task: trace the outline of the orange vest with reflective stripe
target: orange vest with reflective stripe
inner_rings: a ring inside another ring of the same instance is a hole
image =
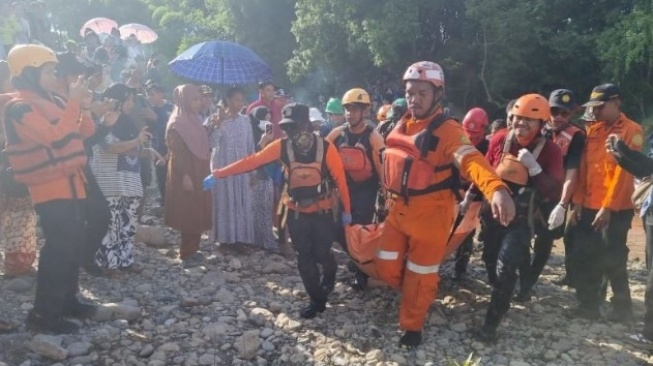
[[[454,164],[447,164],[439,166],[433,166],[426,158],[429,151],[433,150],[438,141],[433,135],[433,131],[450,118],[442,114],[429,123],[428,127],[415,135],[407,135],[403,121],[388,135],[386,142],[387,146],[383,154],[384,170],[384,183],[387,190],[406,198],[412,196],[422,195],[446,189],[455,189],[455,180],[451,174],[438,182],[434,173],[449,170],[453,172]]]
[[[44,146],[28,140],[22,139],[18,136],[19,141],[13,141],[7,136],[6,154],[12,168],[16,181],[30,185],[39,185],[54,180],[71,177],[80,171],[87,163],[87,156],[85,152],[81,134],[77,131],[68,134],[58,141],[53,141],[50,146]],[[43,116],[52,124],[56,124],[61,116],[63,109],[52,102],[45,99],[25,99],[18,97],[13,99],[8,103],[7,108],[20,104],[24,104],[39,112]],[[14,121],[5,121],[7,129],[11,129],[10,123]]]

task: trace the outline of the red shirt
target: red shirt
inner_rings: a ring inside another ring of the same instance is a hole
[[[563,157],[560,148],[554,143],[547,139],[541,151],[536,160],[542,168],[542,172],[531,179],[537,191],[545,198],[552,200],[559,200],[561,195],[562,186],[565,178],[565,172],[563,168]],[[504,144],[508,130],[497,131],[493,136],[490,142],[486,157],[490,164],[496,169],[500,161],[504,146]],[[523,147],[515,140],[511,146],[510,153],[516,157]],[[537,142],[535,142],[526,148],[532,152]],[[544,138],[543,136],[538,138]]]
[[[283,133],[279,126],[279,123],[281,119],[281,108],[273,102],[269,102],[262,98],[262,96],[259,96],[259,99],[250,104],[245,112],[249,115],[253,109],[257,107],[262,106],[266,107],[270,111],[271,117],[270,121],[273,125],[273,136],[275,139],[283,137]]]

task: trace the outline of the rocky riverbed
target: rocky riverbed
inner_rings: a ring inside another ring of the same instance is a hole
[[[80,365],[107,366],[122,365],[135,366],[284,365],[448,365],[465,360],[471,352],[484,365],[524,366],[529,365],[645,365],[653,362],[650,352],[625,344],[624,334],[638,328],[635,323],[626,325],[568,319],[564,309],[574,305],[573,292],[551,284],[561,275],[562,257],[554,254],[545,271],[532,302],[514,305],[501,327],[499,344],[489,346],[475,341],[470,332],[482,322],[490,293],[478,252],[474,255],[467,279],[458,284],[451,281],[451,264],[445,265],[438,299],[432,306],[426,326],[423,346],[411,351],[400,350],[397,345],[400,334],[397,330],[399,294],[376,282],[364,292],[356,292],[347,286],[346,256],[339,251],[340,278],[326,312],[311,320],[301,319],[298,313],[308,300],[293,260],[263,252],[244,254],[225,254],[206,240],[201,248],[208,258],[202,267],[184,270],[174,258],[174,246],[154,248],[139,244],[135,250],[137,264],[133,270],[101,278],[81,276],[82,295],[104,305],[94,320],[86,321],[79,334],[55,336],[31,333],[22,326],[16,332],[0,336],[0,366]],[[0,280],[0,315],[19,323],[23,322],[33,299],[34,277]],[[631,264],[631,291],[634,297],[637,321],[642,320],[645,271],[643,264],[633,260]],[[177,236],[166,229],[167,240],[175,244]],[[154,215],[147,219],[156,227],[161,221]]]

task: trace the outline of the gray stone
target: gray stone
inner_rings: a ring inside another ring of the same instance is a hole
[[[202,354],[204,355],[200,356],[198,361],[200,365],[205,366],[211,366],[220,364],[221,360],[217,355],[206,354]]]
[[[450,327],[451,330],[458,333],[463,333],[467,331],[467,328],[465,323],[455,323],[457,324],[452,324]]]
[[[16,293],[23,293],[31,290],[33,283],[33,282],[25,278],[22,278],[18,277],[20,278],[15,278],[11,280],[5,285],[5,289]]]
[[[135,287],[134,290],[135,291],[138,293],[144,294],[145,293],[150,293],[153,291],[153,287],[152,284],[148,283],[144,283]]]
[[[107,321],[107,309],[110,315],[109,314],[110,319],[120,319],[130,321],[135,321],[141,317],[141,309],[135,306],[127,304],[121,303],[109,303],[100,306],[94,317],[95,321]]]
[[[262,344],[262,348],[266,351],[270,352],[275,350],[275,346],[273,343],[266,341],[265,340]]]
[[[558,358],[557,354],[555,351],[551,350],[547,350],[543,356],[545,360],[550,361],[552,361]]]
[[[268,262],[262,270],[263,273],[268,274],[283,274],[289,272],[290,268],[284,263],[280,262]]]
[[[29,345],[30,349],[37,354],[57,361],[65,360],[68,356],[68,352],[65,348],[61,347],[62,337],[57,336],[53,336],[38,334],[32,340]]]
[[[121,319],[117,319],[111,323],[112,326],[119,329],[124,330],[128,328],[129,328],[129,323],[127,320]]]
[[[203,328],[202,332],[204,336],[212,339],[219,336],[224,336],[231,332],[232,327],[227,324],[223,323],[213,323],[215,324],[210,324]]]
[[[301,323],[298,321],[291,319],[288,315],[284,313],[280,313],[277,317],[275,321],[275,325],[280,328],[287,330],[295,330],[301,327]]]
[[[261,338],[266,339],[273,335],[274,334],[274,330],[269,328],[265,328],[261,331],[260,336]]]
[[[153,345],[149,344],[148,344],[143,347],[143,348],[139,353],[139,357],[146,358],[150,356],[154,353],[154,349]]]
[[[222,303],[229,304],[235,302],[236,297],[235,297],[233,293],[224,288],[222,288],[216,293],[215,298]]]
[[[168,246],[167,240],[165,236],[165,227],[158,227],[143,225],[138,225],[136,236],[136,241],[142,242],[148,246],[155,248],[164,248]]]
[[[150,360],[147,365],[148,366],[165,366],[166,364],[166,362],[165,361],[157,360]]]
[[[240,259],[233,257],[229,263],[229,267],[235,270],[238,270],[242,268],[242,263],[240,260]]]
[[[274,322],[274,314],[270,311],[266,309],[262,308],[255,308],[250,311],[249,316],[249,321],[256,325],[260,326],[264,326],[268,322]]]
[[[368,362],[384,362],[386,357],[384,351],[380,349],[375,349],[366,353],[365,358]]]
[[[516,361],[514,360],[510,362],[509,366],[532,366],[529,363],[521,361]]]
[[[177,343],[171,342],[167,342],[169,343],[166,343],[157,348],[157,351],[168,352],[178,352],[181,350],[179,345]]]
[[[90,343],[86,342],[74,342],[76,343],[71,343],[67,348],[69,358],[70,357],[74,357],[88,355],[92,346]]]
[[[398,354],[393,354],[391,357],[391,361],[393,361],[401,365],[402,364],[406,364],[406,360],[402,355]]]
[[[259,337],[259,331],[254,330],[254,331],[245,332],[242,336],[238,337],[234,344],[234,348],[238,351],[238,358],[246,360],[251,360],[255,358],[259,349],[261,346],[261,341]]]

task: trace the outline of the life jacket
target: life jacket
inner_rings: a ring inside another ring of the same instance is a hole
[[[570,124],[568,124],[561,129],[552,131],[552,137],[553,141],[560,147],[563,156],[566,156],[572,139],[575,134],[582,132],[582,130]]]
[[[334,144],[337,148],[342,161],[344,170],[347,175],[348,179],[356,183],[362,183],[370,180],[376,176],[376,174],[373,162],[372,149],[370,142],[370,136],[374,129],[367,125],[364,130],[359,136],[358,141],[352,144],[352,135],[348,127],[344,128],[338,137],[334,140]]]
[[[72,132],[57,141],[52,142],[51,146],[44,146],[32,141],[24,141],[16,133],[13,120],[5,119],[5,126],[7,145],[5,153],[10,163],[15,181],[29,185],[38,185],[54,180],[71,177],[82,169],[87,163],[87,156],[84,149],[83,138],[79,132]],[[56,125],[63,112],[63,107],[44,99],[26,99],[17,96],[9,102],[6,108],[30,108],[39,112],[52,125]],[[56,99],[63,105],[63,101]]]
[[[388,135],[386,148],[383,153],[384,167],[384,184],[387,190],[403,197],[406,201],[409,197],[423,195],[442,190],[451,189],[458,197],[459,193],[457,187],[460,183],[456,168],[452,163],[434,166],[426,159],[429,151],[433,151],[437,148],[438,138],[433,136],[433,132],[451,117],[445,114],[441,114],[430,122],[426,129],[414,135],[407,135],[405,123],[403,121]],[[451,170],[450,176],[438,182],[434,182],[434,173]]]
[[[286,150],[288,158],[288,168],[286,172],[287,192],[289,199],[299,208],[308,206],[329,196],[330,192],[328,181],[324,174],[324,139],[317,137],[315,157],[310,163],[303,163],[296,161],[293,147],[291,142],[287,139]]]
[[[500,160],[496,168],[496,172],[502,180],[524,187],[529,183],[529,175],[528,170],[522,163],[518,161],[518,158],[510,153],[514,136],[512,131],[506,135]],[[546,139],[542,137],[539,140],[535,148],[532,153],[536,160],[545,145]]]

